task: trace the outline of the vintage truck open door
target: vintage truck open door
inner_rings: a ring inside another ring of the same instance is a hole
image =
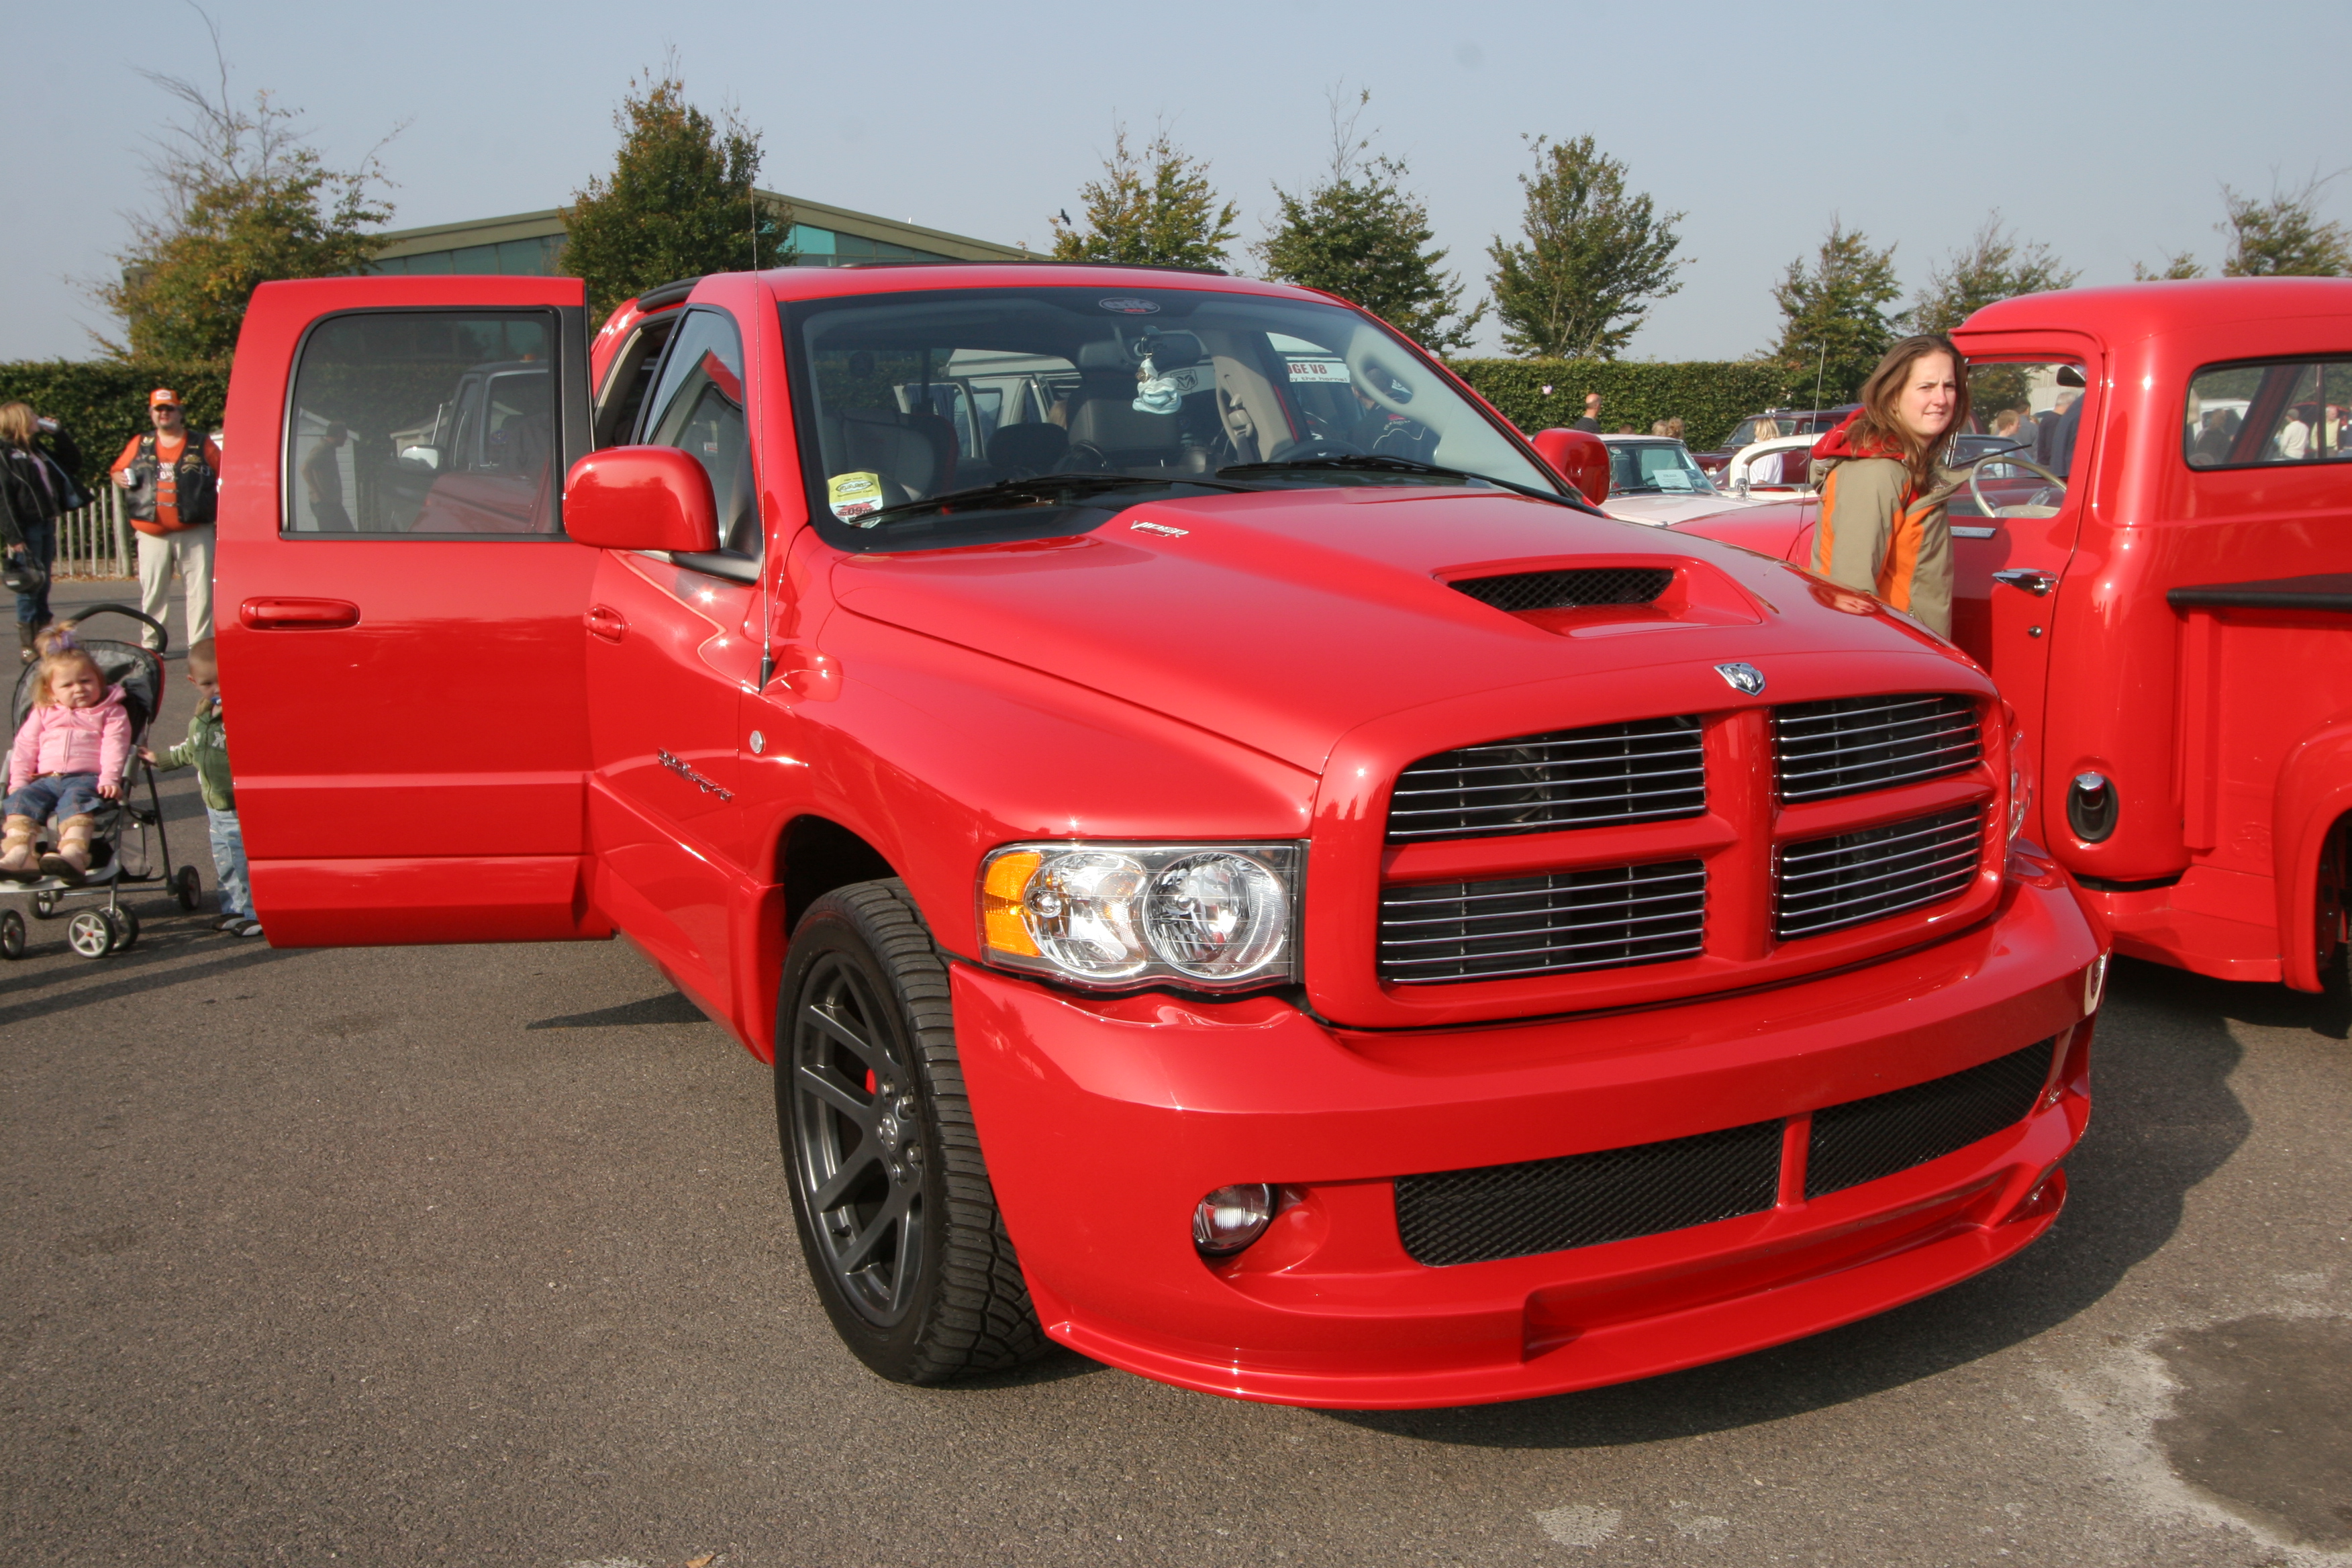
[[[600,552],[567,541],[561,518],[564,474],[591,446],[584,284],[566,278],[383,277],[266,284],[255,293],[240,338],[228,395],[215,594],[226,722],[257,907],[276,946],[543,940],[610,934],[589,903],[583,616]]]

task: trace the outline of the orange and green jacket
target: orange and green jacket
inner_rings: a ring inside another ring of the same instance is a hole
[[[1872,594],[1948,638],[1951,624],[1952,556],[1945,507],[1955,488],[1948,479],[1923,494],[1895,447],[1874,444],[1856,445],[1851,437],[1855,415],[1818,441],[1811,451],[1821,500],[1811,567],[1817,574],[1837,583]]]

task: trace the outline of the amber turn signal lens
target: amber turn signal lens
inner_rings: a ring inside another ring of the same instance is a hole
[[[984,940],[987,946],[998,952],[1027,957],[1038,957],[1041,952],[1029,933],[1023,912],[1026,886],[1043,860],[1042,855],[1033,851],[1019,851],[1000,856],[989,865],[982,889],[982,904]]]

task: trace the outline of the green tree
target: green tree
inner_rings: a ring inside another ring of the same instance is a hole
[[[2341,225],[2319,218],[2316,200],[2326,181],[2314,178],[2297,191],[2282,192],[2274,186],[2268,200],[2258,200],[2223,185],[2225,220],[2216,227],[2228,237],[2228,250],[2221,268],[2223,277],[2316,276],[2336,277],[2352,275],[2352,237]]]
[[[263,281],[351,274],[373,261],[393,207],[370,193],[384,181],[374,151],[351,171],[331,170],[305,139],[299,111],[280,106],[266,89],[243,105],[233,97],[216,26],[205,15],[219,75],[215,89],[154,72],[141,73],[180,102],[184,111],[153,141],[146,169],[160,202],[152,212],[131,217],[131,243],[117,256],[121,276],[90,290],[123,323],[123,340],[98,339],[113,356],[171,360],[218,360],[232,353],[252,293]]]
[[[2151,268],[2136,260],[2134,264],[2134,278],[2139,281],[2162,280],[2186,280],[2204,278],[2207,274],[2204,266],[2197,261],[2192,253],[2184,250],[2166,256],[2159,266]]]
[[[1928,284],[1916,294],[1908,320],[1913,331],[1946,332],[1958,326],[1979,309],[2005,299],[2072,287],[2081,274],[2063,267],[2045,245],[2022,241],[2003,226],[1997,208],[1989,215],[1967,246],[1951,253],[1945,263],[1931,269]]]
[[[1448,252],[1433,247],[1425,204],[1402,186],[1408,171],[1402,160],[1383,155],[1369,157],[1370,138],[1357,136],[1355,128],[1370,94],[1362,91],[1352,110],[1345,110],[1336,90],[1331,99],[1333,147],[1330,166],[1322,179],[1297,194],[1276,189],[1282,221],[1271,235],[1252,247],[1270,279],[1339,294],[1380,316],[1434,353],[1466,346],[1486,306],[1461,312],[1462,285],[1439,268]]]
[[[1222,268],[1234,234],[1235,205],[1220,202],[1207,176],[1208,163],[1180,152],[1163,124],[1139,155],[1130,146],[1125,124],[1114,124],[1114,152],[1101,163],[1105,176],[1081,187],[1082,227],[1062,214],[1053,218],[1055,258],[1202,268]]]
[[[665,282],[713,272],[788,265],[796,253],[788,241],[791,208],[760,200],[753,186],[762,158],[760,136],[729,114],[722,124],[688,102],[674,53],[659,69],[632,81],[614,121],[623,138],[609,177],[591,179],[565,214],[565,268],[586,281],[592,314],[599,316],[622,301]]]
[[[1802,257],[1791,261],[1772,293],[1784,319],[1780,341],[1769,355],[1782,364],[1793,395],[1816,389],[1824,401],[1850,400],[1898,334],[1886,308],[1901,296],[1893,262],[1895,247],[1874,250],[1862,231],[1846,231],[1835,217],[1810,267]]]
[[[1685,214],[1657,212],[1651,195],[1627,191],[1626,164],[1600,152],[1591,134],[1559,144],[1539,136],[1528,139],[1537,173],[1518,176],[1525,196],[1522,242],[1507,244],[1497,235],[1487,250],[1494,265],[1490,284],[1507,349],[1523,356],[1614,359],[1647,316],[1652,302],[1680,289],[1677,226]]]

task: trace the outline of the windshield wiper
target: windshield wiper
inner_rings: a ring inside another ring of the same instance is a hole
[[[888,522],[932,514],[946,509],[982,504],[993,500],[1028,500],[1045,504],[1125,489],[1188,486],[1231,493],[1246,493],[1253,488],[1189,476],[1147,477],[1111,473],[1066,473],[1008,479],[884,507],[848,521],[855,526],[869,528]]]
[[[1217,471],[1219,477],[1305,469],[1328,469],[1392,473],[1469,481],[1559,504],[1595,515],[1603,515],[1581,499],[1481,474],[1381,453],[1326,456],[1222,467]]]

